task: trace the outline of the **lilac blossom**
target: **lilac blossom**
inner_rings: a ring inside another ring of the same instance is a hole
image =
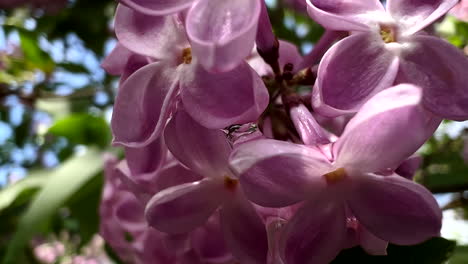
[[[257,140],[243,144],[236,148],[231,156],[231,164],[240,175],[241,186],[249,199],[260,205],[270,207],[283,207],[303,201],[302,206],[284,228],[280,240],[280,254],[285,263],[329,263],[348,242],[346,221],[349,217],[348,208],[362,226],[378,239],[401,245],[408,245],[421,242],[433,236],[439,235],[441,224],[441,212],[431,193],[422,186],[395,174],[384,176],[379,172],[395,169],[424,143],[442,121],[424,110],[421,104],[422,98],[422,88],[410,85],[400,85],[381,92],[368,101],[347,125],[342,135],[333,144],[301,145],[269,139]],[[310,119],[300,133],[304,142],[315,144],[321,141],[310,139],[327,136],[307,127],[317,128]],[[374,253],[382,253],[382,247]],[[374,251],[369,248],[369,254]]]
[[[338,42],[327,51],[320,64],[312,102],[316,111],[324,115],[333,116],[357,111],[364,102],[383,89],[399,83],[413,83],[423,88],[424,92],[423,100],[426,107],[432,112],[444,118],[459,120],[468,119],[468,95],[467,88],[468,78],[464,70],[468,68],[468,59],[456,48],[445,41],[433,36],[428,35],[421,31],[447,12],[456,4],[457,0],[418,1],[400,0],[387,0],[387,11],[378,0],[357,1],[337,0],[331,1],[307,0],[309,14],[316,21],[331,30],[353,31],[351,35]]]
[[[227,250],[219,223],[219,215],[215,214],[204,224],[189,234],[185,233],[176,235],[166,234],[150,228],[144,218],[144,208],[142,203],[130,192],[126,190],[122,179],[125,166],[118,164],[117,159],[113,158],[106,162],[106,169],[105,173],[106,179],[105,187],[100,209],[101,219],[100,233],[106,240],[120,258],[129,263],[143,264],[147,263],[202,264],[233,264],[232,254]],[[177,180],[171,179],[174,174],[169,174],[163,170],[162,177],[154,179],[160,183],[176,184]]]
[[[187,31],[187,36],[191,43],[194,55],[198,58],[199,62],[207,71],[223,72],[232,70],[242,63],[244,59],[248,56],[255,42],[261,9],[261,1],[253,0],[230,0],[226,1],[210,0],[197,1],[165,0],[147,1],[149,0],[120,0],[123,4],[139,13],[143,17],[168,15],[178,13],[183,14]],[[145,38],[144,33],[139,36]],[[153,32],[158,29],[156,26]]]
[[[200,175],[200,180],[173,186],[158,192],[153,196],[146,206],[145,214],[148,222],[151,226],[163,232],[174,234],[190,232],[205,223],[210,216],[219,211],[220,221],[226,243],[233,255],[242,263],[265,263],[267,255],[267,241],[265,227],[262,220],[252,205],[244,196],[236,177],[229,168],[228,159],[231,148],[223,132],[219,130],[210,130],[199,125],[185,111],[181,110],[176,112],[174,116],[168,124],[165,133],[165,141],[173,156],[189,169],[191,174]]]
[[[245,62],[228,72],[213,73],[205,70],[199,63],[198,57],[192,56],[191,47],[185,36],[185,30],[179,19],[175,16],[157,17],[142,15],[124,6],[120,5],[117,10],[115,27],[117,36],[121,44],[133,52],[148,57],[152,62],[136,71],[121,84],[116,100],[112,122],[115,143],[131,147],[140,147],[148,144],[161,135],[167,120],[170,116],[179,97],[191,116],[199,123],[210,128],[222,128],[235,123],[244,123],[256,120],[266,107],[268,103],[268,93],[261,79],[249,65]],[[114,72],[123,72],[117,68]]]

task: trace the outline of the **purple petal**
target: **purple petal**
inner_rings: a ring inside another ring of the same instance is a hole
[[[176,159],[192,170],[206,177],[223,177],[228,170],[228,160],[231,148],[225,134],[220,130],[207,129],[193,120],[184,110],[179,109],[168,124],[165,133],[165,140],[169,149]]]
[[[381,18],[387,16],[383,7],[379,0],[362,0],[358,1],[340,0],[307,0],[308,9],[307,10],[309,14],[315,21],[319,23],[327,29],[333,30],[354,31],[368,31],[370,26],[374,23],[377,17]]]
[[[156,62],[142,68],[129,77],[119,88],[115,102],[111,125],[114,136],[114,143],[130,147],[141,147],[147,145],[160,135],[170,114],[178,88],[176,73],[174,68],[160,62]]]
[[[360,224],[359,225],[358,230],[357,230],[359,238],[358,239],[360,245],[366,252],[367,253],[371,255],[387,255],[387,250],[388,242],[381,239],[377,237],[366,229],[365,227]]]
[[[214,214],[207,222],[204,226],[199,228],[195,230],[191,233],[191,242],[195,251],[202,261],[209,263],[225,263],[232,259],[232,255],[226,245],[222,230],[220,223],[220,219],[219,214]]]
[[[252,68],[248,64],[244,62],[240,66],[229,72],[215,74],[206,71],[200,65],[194,64],[187,66],[182,69],[181,80],[181,93],[182,101],[188,113],[198,122],[204,126],[210,128],[223,128],[233,124],[240,124],[255,121],[260,116],[267,106],[269,99],[268,92],[262,80]]]
[[[260,15],[261,9],[260,1],[244,0],[227,1],[209,0],[205,0],[196,2],[187,15],[186,26],[187,24],[187,33],[191,42],[194,54],[204,68],[210,71],[229,71],[235,68],[250,54],[255,42],[257,31],[258,20]]]
[[[299,52],[296,45],[289,42],[283,40],[279,40],[279,57],[278,61],[281,69],[283,69],[286,64],[292,64],[295,71],[301,69],[298,68],[302,60],[302,57]],[[258,53],[257,51],[254,51],[252,55],[248,59],[247,61],[252,68],[257,72],[259,76],[268,76],[266,75],[273,76],[273,71],[270,65],[268,65]]]
[[[126,230],[141,230],[146,228],[146,223],[144,217],[144,208],[140,202],[131,193],[125,192],[120,193],[115,205],[115,216],[121,226]]]
[[[154,189],[153,194],[157,192],[171,187],[188,183],[202,180],[203,177],[191,170],[190,170],[183,166],[178,162],[171,162],[159,170],[158,174],[156,179],[153,179],[152,183],[148,183],[154,185]]]
[[[107,73],[114,75],[120,75],[122,74],[124,70],[128,60],[133,53],[128,49],[123,46],[122,44],[118,43],[116,45],[108,56],[102,61],[101,66]]]
[[[221,222],[225,240],[234,257],[241,263],[263,264],[266,263],[268,248],[266,229],[261,219],[251,204],[243,197],[239,196],[230,201],[226,202],[221,210]]]
[[[424,89],[424,102],[427,108],[438,116],[449,119],[458,120],[468,120],[468,75],[465,73],[468,68],[468,58],[459,50],[447,42],[438,38],[430,36],[418,35],[413,37],[413,42],[409,43],[410,48],[404,51],[401,56],[401,60],[400,71],[397,78],[397,83],[407,82],[416,84]]]
[[[423,161],[422,157],[418,155],[413,155],[404,161],[395,171],[397,174],[411,180],[416,172],[420,167]]]
[[[145,211],[145,215],[149,225],[163,232],[174,234],[178,234],[188,232],[205,223],[209,217],[219,206],[222,202],[223,194],[221,187],[213,181],[207,179],[198,182],[183,184],[166,189],[156,194],[148,203]]]
[[[152,172],[158,169],[162,164],[165,160],[167,149],[161,138],[158,138],[145,147],[137,148],[125,148],[125,157],[127,161],[128,166],[133,174],[138,174]]]
[[[195,0],[119,0],[124,4],[129,7],[137,11],[148,15],[157,16],[161,16],[170,14],[178,12],[191,6]]]
[[[426,27],[448,12],[451,8],[457,4],[458,0],[387,0],[387,10],[395,19],[405,27],[404,32],[406,35],[412,34]]]
[[[174,161],[166,164],[161,168],[156,171],[149,173],[132,174],[129,169],[126,162],[121,162],[118,167],[123,186],[139,198],[142,202],[147,203],[153,195],[162,190],[175,186],[201,180],[203,177],[186,168],[179,163]]]
[[[178,25],[173,16],[154,16],[141,14],[123,5],[118,5],[115,17],[115,29],[116,35],[120,43],[127,48],[135,53],[151,57],[158,60],[165,59],[169,59],[176,60],[182,53],[183,48],[187,47],[188,43],[186,39],[181,25]]]
[[[305,199],[307,194],[317,192],[326,186],[325,180],[321,176],[331,170],[331,164],[321,152],[315,148],[281,141],[265,139],[244,143],[236,148],[233,152],[230,159],[231,166],[240,176],[241,187],[249,199],[260,205],[270,207],[280,207],[287,206]]]
[[[379,172],[389,168],[394,169],[417,150],[434,132],[441,120],[435,117],[424,109],[421,104],[422,90],[416,86],[408,85],[399,85],[381,92],[367,102],[347,125],[342,135],[335,143],[333,147],[333,152],[336,159],[336,166],[363,172]]]
[[[296,106],[291,108],[290,113],[291,119],[293,122],[299,135],[304,143],[304,144],[308,145],[325,144],[330,143],[329,138],[324,129],[320,126],[312,115],[309,111],[303,104]]]
[[[435,199],[429,191],[420,185],[397,175],[391,176],[380,176],[368,174],[354,178],[350,186],[351,190],[350,194],[348,198],[349,205],[358,220],[371,232],[380,238],[395,244],[406,245],[416,244],[424,241],[434,236],[438,236],[440,232],[441,226],[442,214]]]
[[[280,242],[280,249],[284,262],[290,264],[319,263],[330,263],[338,254],[344,245],[346,236],[346,221],[345,210],[342,203],[341,203],[327,197],[326,198],[308,202],[304,205],[284,228]]]
[[[359,33],[348,37],[340,41],[330,48],[324,56],[319,67],[317,81],[313,91],[312,103],[315,111],[325,116],[334,116],[356,112],[362,104],[379,91],[388,87],[392,84],[396,76],[398,68],[398,58],[392,51],[388,50],[380,38],[376,35],[372,33]]]

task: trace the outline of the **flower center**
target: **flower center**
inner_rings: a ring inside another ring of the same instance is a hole
[[[396,37],[395,30],[393,27],[385,25],[381,25],[380,28],[380,33],[382,40],[386,43],[396,42]]]
[[[224,179],[224,184],[225,188],[231,191],[233,191],[237,188],[238,182],[238,180],[230,178],[231,177],[225,176]]]
[[[336,170],[328,173],[323,175],[326,179],[327,183],[332,184],[336,183],[344,179],[346,175],[346,172],[344,168],[340,168]]]
[[[191,48],[187,48],[183,49],[182,53],[182,57],[183,63],[188,64],[190,64],[192,61],[192,57]]]

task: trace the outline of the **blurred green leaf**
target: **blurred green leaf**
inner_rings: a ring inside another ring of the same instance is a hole
[[[103,176],[102,174],[97,177],[93,177],[86,185],[82,187],[79,191],[65,206],[70,209],[70,217],[77,220],[78,225],[77,230],[71,230],[78,233],[80,238],[80,245],[82,246],[88,243],[99,230],[99,208],[103,186]]]
[[[70,141],[76,144],[92,145],[96,145],[100,147],[107,147],[111,139],[110,128],[103,118],[83,113],[76,113],[59,120],[50,128],[48,132],[56,136],[62,136],[66,138]]]
[[[5,209],[12,205],[19,197],[27,193],[31,196],[47,182],[48,176],[46,171],[36,171],[38,172],[33,172],[27,177],[11,185],[0,191],[0,214]]]
[[[86,74],[90,73],[89,71],[84,65],[80,64],[67,62],[68,63],[58,63],[57,66],[69,72],[76,73],[86,73]]]
[[[417,175],[416,180],[424,185],[434,193],[455,192],[468,189],[468,166],[464,161],[461,154],[464,142],[463,138],[452,139],[445,134],[439,141],[434,138],[430,139],[427,144],[427,151],[423,155],[424,160],[421,172]]]
[[[23,263],[20,257],[25,256],[25,249],[30,239],[47,225],[50,218],[64,205],[88,182],[102,170],[103,162],[101,153],[96,150],[89,149],[83,156],[76,156],[66,161],[58,168],[50,173],[49,178],[47,182],[32,202],[26,211],[21,217],[15,234],[8,246],[6,255],[3,261],[4,264],[14,264]]]
[[[389,245],[387,250],[388,256],[372,256],[365,253],[359,246],[351,249],[343,250],[331,264],[347,264],[351,263],[368,264],[442,264],[450,257],[454,250],[456,243],[453,241],[448,240],[438,237],[440,238],[433,238],[420,244],[412,246],[405,246]]]
[[[448,262],[448,264],[464,264],[468,263],[468,246],[457,246],[455,249],[453,256],[451,258]]]
[[[50,56],[39,47],[39,43],[37,33],[24,30],[25,29],[17,29],[20,39],[20,46],[23,52],[24,56],[24,62],[28,65],[33,69],[36,68],[41,70],[46,73],[51,73],[54,69],[55,65],[53,61]]]

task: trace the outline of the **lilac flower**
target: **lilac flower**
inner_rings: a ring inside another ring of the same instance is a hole
[[[113,158],[106,162],[106,168],[105,173],[106,179],[104,193],[100,208],[101,221],[100,228],[100,233],[122,260],[129,263],[142,264],[148,263],[201,264],[233,264],[233,258],[225,243],[219,223],[219,214],[214,214],[204,225],[199,227],[190,234],[185,233],[173,235],[160,232],[149,227],[144,217],[144,208],[141,202],[130,192],[126,190],[125,182],[121,180],[129,170],[125,163],[117,164],[117,160]],[[182,177],[192,175],[181,173],[180,168],[174,170],[175,166],[163,166],[160,170],[158,177],[153,179],[157,184],[156,189],[165,188],[184,183]]]
[[[296,46],[289,42],[283,40],[279,40],[279,55],[278,62],[281,69],[285,69],[284,68],[286,64],[292,64],[293,68],[297,68],[302,59],[302,58]],[[266,63],[255,50],[252,55],[246,60],[252,68],[257,72],[259,76],[273,76],[274,74],[271,66]]]
[[[229,71],[237,67],[249,54],[255,42],[259,17],[261,12],[261,2],[256,0],[229,0],[225,1],[211,0],[196,1],[192,0],[187,1],[183,0],[157,0],[153,1],[143,0],[121,0],[122,3],[140,13],[142,17],[146,14],[147,16],[157,16],[168,15],[183,11],[185,18],[185,23],[187,30],[187,35],[191,43],[194,55],[198,58],[200,64],[208,71],[221,72]],[[156,26],[153,32],[158,29]],[[140,37],[145,37],[142,33]]]
[[[267,243],[266,232],[263,222],[250,202],[246,200],[235,176],[229,169],[228,159],[231,148],[223,132],[204,128],[197,123],[184,111],[177,111],[165,129],[165,140],[168,147],[174,156],[193,173],[200,175],[203,179],[192,182],[178,185],[163,190],[155,194],[146,207],[145,213],[148,223],[153,227],[161,231],[171,234],[176,234],[189,232],[204,224],[212,214],[219,210],[221,225],[226,243],[234,256],[242,263],[265,263],[267,254]]]
[[[120,76],[120,83],[123,83],[129,76],[142,67],[150,63],[151,63],[151,58],[143,56],[129,50],[119,43],[118,43],[107,57],[103,61],[100,66],[108,73],[112,75]]]
[[[429,138],[441,121],[429,113],[421,106],[422,89],[411,85],[400,85],[381,92],[368,101],[348,124],[338,140],[329,145],[302,145],[268,139],[252,141],[241,145],[231,154],[231,165],[240,176],[240,183],[248,198],[261,206],[274,207],[281,207],[303,202],[302,206],[284,228],[280,240],[280,251],[283,261],[288,264],[301,263],[329,263],[347,243],[347,206],[363,227],[380,240],[403,245],[416,244],[439,234],[441,223],[441,212],[431,193],[422,186],[395,174],[387,176],[378,175],[382,171],[394,170]],[[312,137],[321,135],[312,131],[307,135],[305,128],[301,134]],[[302,136],[304,142],[318,142],[306,137]]]
[[[443,40],[426,34],[420,31],[450,10],[457,2],[457,0],[412,1],[408,0],[387,0],[387,12],[378,0],[357,1],[337,0],[331,1],[307,0],[309,15],[329,30],[337,30],[354,31],[352,35],[341,40],[328,50],[320,64],[312,102],[318,112],[325,115],[334,116],[345,113],[356,112],[363,103],[381,90],[389,87],[395,83],[412,83],[424,88],[424,105],[432,112],[442,117],[457,120],[468,119],[468,94],[467,90],[468,76],[465,71],[468,67],[468,60],[459,50]]]
[[[153,62],[139,69],[121,84],[116,100],[112,122],[115,143],[131,147],[140,147],[148,144],[161,135],[165,125],[173,110],[179,96],[184,106],[192,117],[201,124],[210,128],[223,128],[234,123],[245,123],[256,120],[266,107],[268,103],[268,93],[260,77],[244,62],[229,72],[213,73],[206,71],[199,63],[199,57],[192,56],[190,46],[185,36],[185,31],[180,21],[174,16],[161,17],[145,16],[121,5],[117,9],[115,26],[117,36],[121,44],[132,51],[150,58]]]

